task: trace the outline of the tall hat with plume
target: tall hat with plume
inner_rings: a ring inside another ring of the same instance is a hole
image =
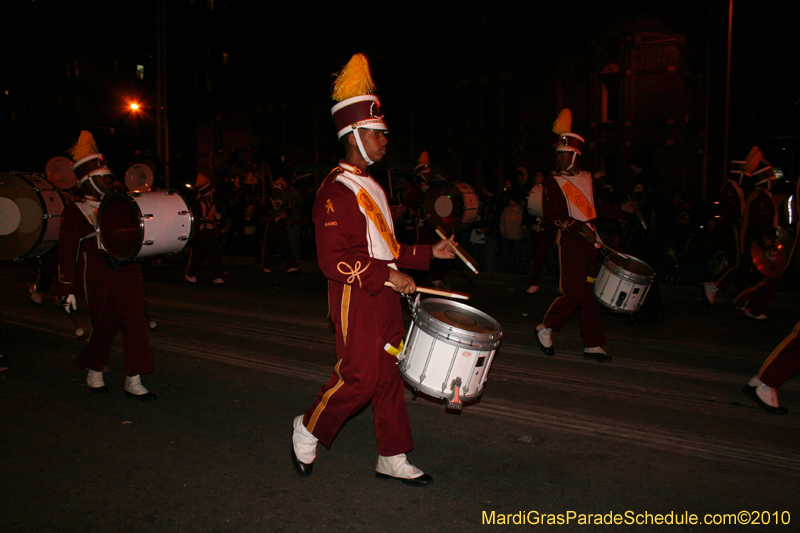
[[[283,191],[287,189],[288,185],[284,178],[280,177],[272,184],[272,188],[278,190]]]
[[[755,186],[761,185],[777,178],[776,177],[772,166],[766,160],[758,147],[754,145],[751,149],[743,165],[743,170],[751,176],[752,181]]]
[[[419,174],[425,172],[431,172],[429,161],[429,157],[427,151],[423,151],[418,160],[418,165],[414,169],[414,173]]]
[[[80,185],[83,185],[91,176],[98,175],[111,175],[112,173],[108,168],[102,155],[99,151],[92,135],[89,131],[83,130],[80,134],[77,142],[67,152],[74,162],[72,168]]]
[[[212,189],[212,184],[210,180],[202,173],[198,173],[195,184],[195,187],[199,193],[204,194]]]
[[[574,152],[581,156],[585,142],[584,138],[571,132],[572,124],[572,116],[571,111],[567,108],[563,108],[553,124],[552,131],[559,135],[556,151],[565,151]]]
[[[333,85],[332,98],[339,103],[333,106],[331,112],[337,131],[337,138],[341,139],[345,135],[361,128],[388,131],[388,127],[381,112],[379,99],[375,93],[375,85],[372,79],[369,62],[366,56],[362,54],[355,54],[338,75]],[[369,165],[373,163],[365,154],[359,135],[355,135],[361,153]]]

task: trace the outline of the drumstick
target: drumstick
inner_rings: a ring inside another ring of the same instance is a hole
[[[464,251],[461,248],[458,244],[447,242],[456,255],[476,274],[478,274],[478,271],[475,265],[475,260]],[[436,232],[443,240],[447,240],[448,238],[441,229],[437,227]]]
[[[469,300],[470,295],[466,293],[455,292],[451,291],[446,291],[427,287],[423,287],[417,286],[415,291],[417,292],[452,298],[457,299]],[[383,284],[386,286],[396,288],[391,282],[387,281]]]
[[[637,204],[635,213],[638,217],[645,231],[648,229],[647,224],[644,218],[639,209]],[[629,201],[633,201],[633,200],[630,194],[628,194]]]
[[[71,319],[72,319],[73,325],[75,329],[75,335],[79,337],[83,337],[85,335],[85,331],[78,325],[77,319],[75,315],[77,311],[73,311],[73,312],[68,313]]]

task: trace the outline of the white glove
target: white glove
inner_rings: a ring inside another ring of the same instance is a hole
[[[61,304],[67,313],[72,313],[73,311],[77,311],[77,300],[75,294],[71,294],[65,297],[61,296]]]

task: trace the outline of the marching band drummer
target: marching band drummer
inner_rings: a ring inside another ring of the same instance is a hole
[[[580,159],[585,142],[582,137],[571,132],[572,117],[569,109],[563,109],[554,124],[553,131],[559,135],[556,151],[557,171],[545,179],[542,202],[544,218],[552,222],[556,230],[556,243],[559,261],[559,291],[561,295],[552,302],[542,322],[536,329],[537,342],[543,352],[549,356],[555,353],[552,338],[552,330],[559,331],[575,312],[579,312],[581,333],[584,346],[584,357],[603,363],[613,360],[603,349],[605,341],[599,306],[593,293],[593,283],[598,271],[598,238],[592,222],[599,216],[603,218],[620,218],[623,212],[636,213],[636,203],[631,201],[620,204],[597,204],[592,173],[580,170]]]
[[[772,181],[776,179],[772,166],[766,161],[758,148],[754,147],[746,160],[744,170],[749,173],[755,188],[747,198],[742,225],[741,239],[742,265],[745,271],[744,288],[734,298],[734,304],[745,317],[760,320],[767,319],[765,313],[771,301],[772,295],[780,280],[780,275],[776,277],[766,277],[759,269],[752,254],[752,246],[754,242],[763,245],[768,255],[771,247],[776,245],[776,230],[778,226],[778,217],[770,190]]]
[[[76,288],[81,278],[85,279],[85,288],[92,330],[88,343],[76,360],[76,367],[87,370],[87,385],[94,394],[109,393],[103,376],[117,330],[121,331],[123,342],[123,358],[126,377],[124,390],[127,397],[147,401],[157,398],[142,385],[140,375],[153,372],[153,362],[145,311],[144,287],[140,262],[118,262],[99,248],[98,239],[97,211],[104,195],[110,191],[112,174],[98,151],[91,133],[83,130],[77,144],[70,150],[75,162],[73,167],[84,195],[83,199],[72,203],[64,209],[59,237],[59,268],[58,291],[62,305],[68,314],[77,310]],[[75,267],[80,257],[84,261],[85,273]]]
[[[388,128],[381,113],[366,57],[356,53],[335,81],[333,98],[339,102],[331,111],[346,156],[326,178],[318,191],[313,210],[319,266],[329,281],[329,305],[336,332],[337,363],[330,379],[319,391],[316,399],[305,413],[293,419],[292,463],[300,477],[311,476],[319,442],[329,447],[342,425],[368,403],[372,403],[376,438],[379,456],[376,471],[377,477],[398,480],[410,485],[425,486],[433,482],[432,478],[408,462],[405,454],[413,449],[410,426],[403,393],[404,388],[395,354],[405,334],[399,293],[409,294],[417,289],[414,280],[397,268],[427,269],[432,257],[453,259],[452,239],[432,245],[405,246],[396,242],[389,203],[381,186],[369,173],[368,166],[382,160],[386,153]],[[384,286],[388,280],[394,287]]]

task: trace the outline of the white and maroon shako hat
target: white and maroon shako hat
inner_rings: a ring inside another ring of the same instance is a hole
[[[388,131],[389,129],[385,122],[384,117],[381,111],[379,98],[373,94],[367,94],[352,97],[342,101],[333,106],[331,112],[337,131],[337,138],[341,139],[346,134],[359,128],[371,129]]]
[[[575,152],[579,155],[582,155],[582,150],[585,144],[585,139],[579,135],[572,133],[561,133],[557,142],[556,148],[556,152],[562,152],[566,151],[571,152]]]
[[[91,176],[98,175],[111,175],[113,174],[106,164],[101,153],[96,153],[83,158],[74,163],[72,167],[80,185],[83,185]]]

